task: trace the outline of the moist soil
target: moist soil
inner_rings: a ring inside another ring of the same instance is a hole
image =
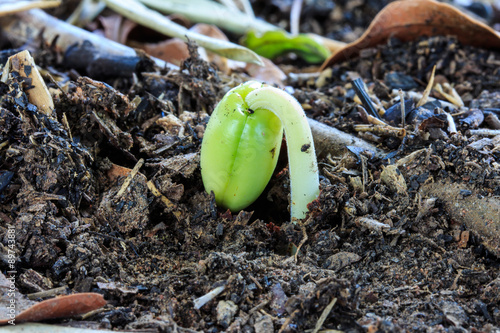
[[[455,115],[456,133],[449,133],[446,116],[434,110],[445,105],[424,105],[421,117],[407,118],[404,137],[387,132],[358,134],[386,152],[381,156],[347,146],[343,154],[319,156],[321,194],[310,206],[309,216],[293,225],[288,219],[289,182],[285,148],[270,183],[258,200],[244,211],[230,213],[217,206],[213,196],[204,191],[198,159],[204,131],[214,106],[230,88],[246,80],[245,75],[226,76],[198,56],[195,46],[179,71],[156,69],[148,58],[141,58],[143,70],[128,78],[105,77],[99,81],[64,65],[64,56],[45,46],[32,49],[36,63],[62,78],[49,83],[55,103],[55,115],[46,116],[27,100],[29,82],[17,74],[0,86],[0,237],[3,254],[0,261],[2,272],[9,270],[6,254],[8,224],[16,227],[17,285],[23,295],[66,286],[68,293],[100,292],[109,304],[86,319],[50,321],[55,324],[148,332],[301,332],[333,330],[352,332],[443,331],[497,332],[500,325],[500,265],[496,233],[489,237],[474,228],[474,223],[483,224],[500,209],[495,203],[486,212],[476,207],[475,200],[500,197],[499,139],[473,135],[471,129],[489,127],[469,118],[473,109],[485,116],[497,117],[500,109],[500,53],[462,45],[452,36],[426,38],[405,44],[395,40],[362,52],[361,56],[336,65],[322,74],[287,81],[288,89],[304,107],[309,117],[357,136],[356,125],[363,123],[350,81],[363,78],[369,91],[388,107],[401,105],[393,99],[392,90],[423,92],[435,65],[438,79],[452,83],[468,109]],[[358,24],[352,33],[366,27],[378,8],[370,6],[367,15],[359,15],[353,8],[344,18]],[[258,13],[277,23],[281,18],[280,0],[269,7],[255,3]],[[348,26],[345,21],[334,22],[311,9],[308,15],[329,21],[329,26]],[[214,290],[221,292],[198,309],[199,298]],[[456,205],[461,210],[478,209],[476,216],[468,217],[453,210]],[[291,55],[280,60],[289,69],[295,60]],[[396,117],[386,121],[399,127],[401,119]],[[332,37],[349,40],[339,33]],[[418,109],[410,103],[406,111]]]

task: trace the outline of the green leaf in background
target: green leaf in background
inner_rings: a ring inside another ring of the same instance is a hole
[[[309,63],[320,63],[327,59],[330,54],[330,51],[320,43],[306,34],[300,34],[296,36],[291,36],[284,31],[269,31],[262,34],[258,34],[253,31],[249,31],[242,41],[244,45],[258,54],[269,59],[273,59],[285,53],[292,52],[296,54]]]
[[[171,21],[158,12],[148,8],[141,3],[135,0],[104,0],[107,6],[118,13],[137,23],[169,36],[179,38],[185,41],[189,39],[194,40],[198,45],[222,56],[232,59],[245,62],[257,64],[262,66],[263,63],[259,56],[252,51],[246,48],[236,44],[213,38],[190,31],[183,27]]]

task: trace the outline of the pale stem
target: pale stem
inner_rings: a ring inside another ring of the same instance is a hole
[[[247,96],[245,100],[251,110],[266,109],[274,113],[281,121],[283,125],[285,133],[289,163],[291,202],[290,206],[292,222],[298,219],[303,219],[308,211],[307,205],[318,197],[319,191],[319,182],[318,169],[314,146],[313,138],[304,111],[296,99],[287,93],[280,89],[272,87],[263,87],[250,92]]]

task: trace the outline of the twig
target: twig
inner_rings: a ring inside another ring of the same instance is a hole
[[[357,124],[353,126],[354,130],[358,131],[359,132],[371,132],[387,136],[392,136],[397,137],[401,139],[405,137],[406,135],[406,130],[404,129],[393,127],[389,125],[385,124],[386,125],[378,124],[373,125],[371,124]]]
[[[103,312],[108,310],[104,308],[100,308],[86,313],[82,315],[81,314],[81,319],[84,320],[85,320],[93,316],[94,315],[98,314],[102,312]]]
[[[380,157],[385,156],[387,152],[366,141],[355,136],[341,131],[337,129],[324,124],[310,118],[307,119],[312,131],[317,156],[320,158],[329,154],[333,156],[342,156],[346,150],[346,146],[353,146],[373,152],[375,156]]]
[[[400,102],[401,110],[401,127],[404,128],[405,128],[405,117],[406,119],[405,104],[404,94],[402,90],[403,89],[399,89]]]
[[[352,85],[355,92],[358,97],[361,101],[364,107],[375,117],[379,119],[381,119],[370,98],[364,88],[364,84],[363,79],[359,78],[353,81],[352,80]]]
[[[438,83],[434,86],[435,91],[436,91],[443,96],[450,102],[454,104],[454,105],[458,107],[462,107],[464,106],[464,102],[463,101],[454,88],[449,85],[447,82],[442,85]]]
[[[144,159],[141,158],[136,164],[132,170],[126,178],[123,183],[115,198],[118,199],[123,195],[126,190],[137,173],[144,163]]]
[[[204,305],[219,295],[225,288],[225,286],[224,285],[216,288],[212,290],[206,294],[198,298],[193,301],[195,309],[199,309]]]
[[[66,293],[68,286],[63,286],[61,287],[55,288],[39,292],[29,294],[25,295],[29,298],[27,299],[33,300],[39,298],[43,298],[50,297],[62,294],[62,293]]]
[[[294,318],[300,311],[301,310],[297,309],[292,312],[292,313],[285,321],[282,325],[278,333],[281,333],[285,331],[287,327],[292,321]]]
[[[37,39],[41,35],[47,43],[52,44],[59,51],[63,53],[71,46],[75,44],[83,44],[84,41],[89,41],[101,54],[136,57],[136,51],[130,47],[120,44],[67,23],[51,16],[39,9],[33,9],[31,10],[6,17],[0,18],[0,27],[3,28],[3,33],[11,40],[21,44]],[[155,62],[157,66],[173,69],[178,69],[177,66],[156,58],[152,58]]]
[[[268,300],[266,300],[262,302],[256,306],[251,309],[250,309],[248,313],[251,314],[262,309],[264,307],[271,301]]]
[[[448,130],[450,134],[454,134],[457,133],[457,129],[453,118],[450,113],[446,112],[444,112],[446,116],[448,123]]]
[[[294,258],[296,264],[298,260],[298,256],[300,249],[305,243],[308,239],[308,238],[305,226],[301,226],[302,231],[303,233],[303,237],[298,246],[297,247],[296,251],[294,255]]]
[[[175,204],[166,197],[157,189],[152,180],[151,180],[147,182],[147,186],[148,188],[154,196],[159,197],[162,202],[164,203],[166,207],[170,209],[176,218],[180,223],[181,219],[181,212],[177,210],[177,208]]]
[[[500,135],[500,130],[488,129],[475,129],[473,130],[469,130],[469,131],[471,135],[488,136],[495,136]]]
[[[325,308],[322,313],[316,324],[316,325],[312,333],[317,333],[320,329],[331,311],[333,307],[336,303],[337,302],[337,298],[334,298]]]
[[[263,288],[262,286],[256,278],[251,275],[249,275],[249,277],[255,284],[261,291]]]
[[[434,82],[436,66],[434,66],[433,69],[432,73],[427,86],[422,95],[416,106],[417,107],[419,107],[427,103],[429,96],[430,93],[434,84]]]

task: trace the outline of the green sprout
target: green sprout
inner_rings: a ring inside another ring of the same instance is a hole
[[[318,170],[312,134],[304,111],[296,99],[282,90],[252,80],[230,90],[219,103],[213,112],[205,132],[201,149],[201,172],[204,185],[207,192],[213,191],[218,205],[236,211],[243,209],[255,201],[265,188],[275,169],[280,149],[284,128],[288,151],[291,196],[291,221],[304,218],[308,210],[307,205],[318,197],[319,191],[319,183]]]

